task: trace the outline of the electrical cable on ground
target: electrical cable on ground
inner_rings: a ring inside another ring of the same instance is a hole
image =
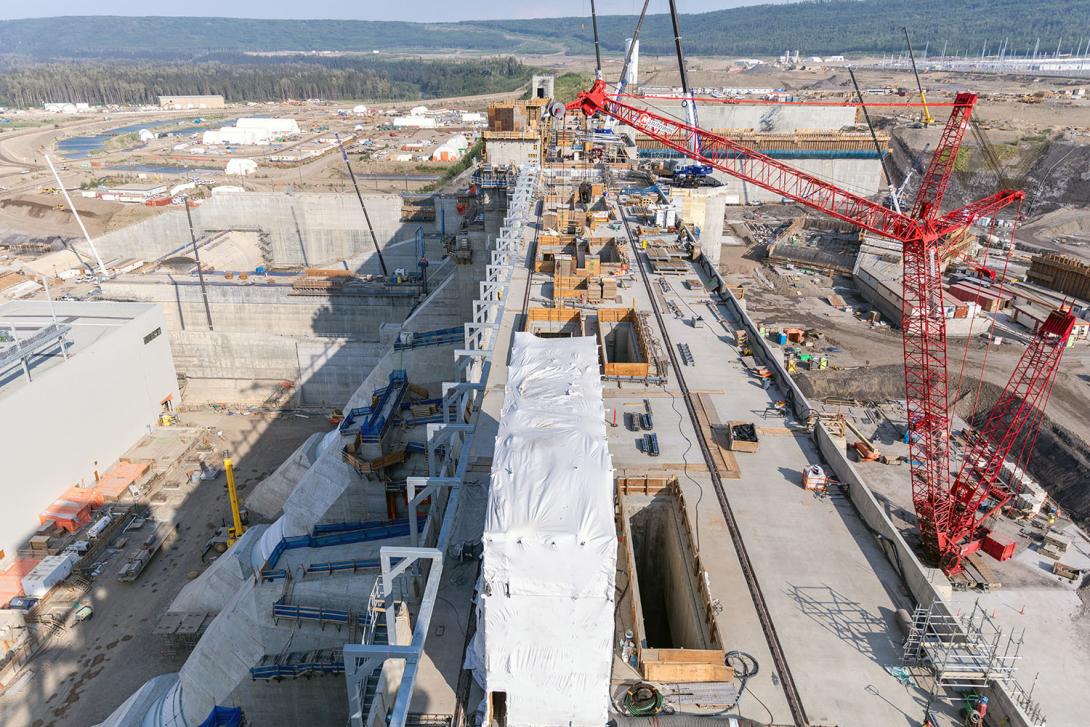
[[[676,396],[667,388],[666,390],[670,397],[672,408],[678,418],[678,431],[688,444],[682,455],[682,460],[685,465],[684,472],[687,479],[697,488],[699,493],[694,506],[694,546],[699,556],[700,553],[700,506],[704,496],[704,490],[702,486],[688,471],[688,455],[694,444],[685,432],[682,425],[684,421],[681,412],[677,409]]]

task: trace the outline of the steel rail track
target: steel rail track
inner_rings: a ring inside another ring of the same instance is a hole
[[[706,463],[748,588],[795,724],[799,727],[806,727],[809,723],[797,688],[788,664],[761,588],[756,576],[736,519],[725,492],[721,478],[714,464],[710,449],[698,420],[675,348],[669,336],[646,268],[647,262],[639,253],[626,213],[619,201],[617,206],[624,224],[630,247],[651,302],[651,306],[682,393],[685,406],[693,426],[699,446]]]

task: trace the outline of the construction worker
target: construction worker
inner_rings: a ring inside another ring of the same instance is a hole
[[[976,712],[977,718],[970,721],[970,724],[977,725],[983,725],[985,716],[986,716],[988,710],[989,698],[986,696],[981,696],[976,707]]]

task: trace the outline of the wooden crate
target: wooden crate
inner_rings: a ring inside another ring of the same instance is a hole
[[[753,423],[740,420],[732,420],[727,422],[726,427],[726,433],[729,450],[751,453],[757,453],[759,446],[759,441],[736,440],[733,435],[733,427],[737,425],[744,425],[748,424],[754,427],[756,437],[756,427]]]

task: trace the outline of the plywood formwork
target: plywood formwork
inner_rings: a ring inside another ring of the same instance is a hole
[[[733,670],[725,664],[713,600],[708,589],[704,566],[694,545],[696,541],[685,500],[675,476],[648,476],[641,477],[624,476],[615,479],[623,564],[629,578],[628,596],[619,605],[622,620],[631,625],[638,666],[644,678],[652,681],[698,683],[733,681]],[[690,592],[692,597],[680,597],[665,606],[670,613],[657,612],[656,594],[649,592],[639,574],[661,567],[663,576],[674,579],[671,596]],[[649,514],[657,515],[654,523],[646,522],[642,525],[643,537],[669,535],[663,548],[652,549],[661,562],[638,562],[638,558],[647,559],[648,548],[637,544],[641,539],[640,519],[646,520]],[[665,647],[656,643],[655,627],[649,620],[664,618],[672,622],[679,642]]]
[[[585,327],[583,312],[578,309],[561,307],[555,308],[548,308],[532,307],[528,308],[524,323],[523,330],[541,337],[574,337],[584,335]]]
[[[1072,257],[1056,254],[1034,255],[1027,273],[1028,280],[1064,294],[1084,299],[1090,298],[1090,266]]]
[[[634,309],[628,308],[602,308],[597,311],[599,345],[602,355],[604,376],[645,378],[650,375],[650,352],[651,348],[647,330]]]

